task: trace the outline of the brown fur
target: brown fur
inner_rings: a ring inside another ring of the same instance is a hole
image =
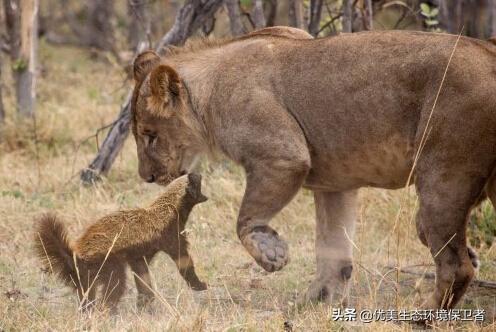
[[[239,239],[257,262],[268,271],[280,270],[288,261],[288,246],[268,224],[272,217],[286,205],[302,186],[314,191],[317,214],[317,274],[304,299],[332,301],[346,298],[352,267],[352,244],[357,204],[357,189],[366,186],[395,189],[414,183],[419,196],[417,223],[420,238],[430,249],[437,267],[436,290],[425,307],[453,307],[463,295],[474,273],[465,236],[467,216],[486,186],[489,198],[496,199],[494,175],[496,160],[496,48],[492,43],[461,36],[431,119],[430,114],[449,59],[458,36],[417,32],[382,31],[350,34],[312,40],[260,34],[200,47],[189,46],[189,50],[154,60],[155,66],[168,65],[179,78],[181,87],[179,95],[155,96],[175,100],[167,106],[170,118],[161,120],[154,115],[154,106],[145,103],[153,90],[149,75],[137,81],[132,105],[133,131],[137,144],[140,175],[145,179],[165,184],[189,168],[194,157],[205,152],[218,151],[243,166],[247,176],[246,190],[238,217],[237,228]],[[428,134],[410,183],[406,183],[425,132]],[[139,60],[134,65],[141,71]]]
[[[124,293],[126,280],[125,271],[126,264],[130,266],[135,275],[135,280],[138,291],[138,306],[141,307],[153,300],[154,295],[148,270],[148,265],[158,251],[164,251],[175,261],[180,273],[191,288],[195,290],[204,290],[207,286],[199,280],[195,272],[193,262],[188,252],[188,242],[183,232],[189,214],[194,205],[207,199],[201,192],[201,177],[191,173],[181,177],[172,182],[161,196],[149,208],[122,211],[103,217],[87,228],[83,235],[73,242],[69,241],[64,225],[53,215],[48,214],[42,217],[38,225],[38,231],[35,238],[35,245],[38,256],[42,259],[47,270],[57,273],[62,280],[76,288],[83,307],[94,302],[96,288],[101,287],[102,301],[113,309]]]

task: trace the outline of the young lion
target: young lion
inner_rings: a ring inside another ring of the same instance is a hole
[[[89,227],[80,238],[73,242],[68,241],[64,225],[53,215],[48,214],[41,218],[36,236],[35,246],[39,257],[43,260],[45,267],[52,272],[58,272],[61,279],[75,287],[81,302],[81,307],[85,308],[94,302],[97,287],[101,288],[102,302],[111,309],[115,307],[124,293],[126,280],[125,271],[126,263],[130,266],[135,275],[135,281],[138,292],[137,306],[141,308],[153,300],[154,295],[147,265],[159,250],[165,251],[174,261],[181,275],[193,290],[206,290],[206,284],[200,281],[195,272],[193,262],[188,252],[188,242],[183,232],[188,217],[194,205],[208,200],[201,192],[201,176],[194,174],[188,174],[180,177],[167,186],[165,191],[149,208],[122,211],[103,217]]]

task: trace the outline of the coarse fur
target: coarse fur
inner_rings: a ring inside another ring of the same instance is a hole
[[[346,301],[352,269],[352,243],[357,207],[357,190],[364,186],[395,189],[415,184],[419,197],[419,209],[416,219],[419,238],[430,250],[436,264],[436,290],[423,306],[427,308],[452,307],[460,300],[475,273],[466,241],[467,216],[485,190],[495,204],[496,127],[496,48],[492,43],[454,35],[420,32],[382,31],[350,34],[318,39],[296,39],[285,35],[258,34],[228,41],[192,46],[164,57],[146,51],[134,61],[136,83],[132,103],[132,127],[137,145],[140,176],[147,181],[166,184],[188,169],[197,156],[212,151],[218,151],[244,167],[248,180],[237,223],[237,231],[242,244],[261,266],[269,271],[279,270],[288,263],[287,243],[267,224],[290,200],[302,186],[314,191],[317,220],[316,252],[317,258],[317,275],[302,300]],[[160,94],[154,94],[156,82],[161,83]],[[438,92],[448,64],[448,69],[439,96]]]
[[[137,305],[141,308],[153,300],[154,296],[148,269],[148,265],[158,251],[164,251],[174,260],[180,273],[190,287],[195,290],[206,290],[206,284],[200,281],[195,272],[193,262],[188,252],[188,241],[183,233],[189,214],[195,205],[207,199],[201,192],[201,177],[195,174],[183,175],[169,184],[160,197],[147,208],[122,211],[103,217],[94,223],[74,242],[69,241],[64,225],[54,214],[48,214],[41,217],[35,239],[35,246],[38,256],[42,259],[46,270],[56,273],[64,281],[76,289],[83,308],[94,303],[96,288],[101,287],[101,301],[113,310],[125,291],[126,278],[125,271],[126,265],[130,266],[134,274],[138,295]]]

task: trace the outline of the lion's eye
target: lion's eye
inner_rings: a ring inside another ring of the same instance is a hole
[[[144,135],[147,145],[151,145],[155,143],[157,139],[157,135],[155,134],[145,133]]]

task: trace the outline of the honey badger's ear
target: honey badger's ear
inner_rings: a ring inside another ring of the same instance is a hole
[[[136,57],[133,63],[133,72],[134,78],[136,82],[141,82],[160,61],[159,55],[155,51],[149,50],[141,53]]]
[[[181,89],[181,82],[179,76],[175,70],[169,66],[165,65],[159,65],[150,72],[150,85],[151,95],[149,101],[150,101],[149,108],[158,116],[168,117],[171,116],[171,109],[165,107],[179,97]]]

